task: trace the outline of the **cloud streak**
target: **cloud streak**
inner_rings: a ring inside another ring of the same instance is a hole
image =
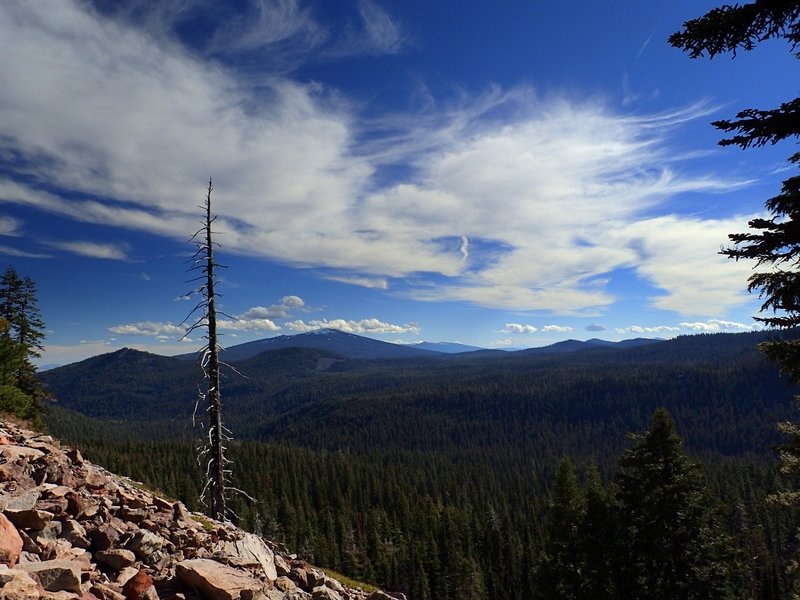
[[[667,113],[635,116],[619,114],[600,101],[537,97],[529,88],[493,89],[442,108],[432,104],[422,113],[365,119],[339,91],[290,79],[280,68],[260,78],[257,87],[207,54],[252,49],[262,42],[280,50],[282,41],[302,39],[304,48],[321,48],[328,41],[313,16],[291,0],[249,2],[253,22],[231,22],[217,30],[215,48],[195,50],[176,41],[173,24],[209,4],[194,2],[168,4],[159,18],[168,22],[158,33],[151,13],[103,16],[76,3],[0,3],[0,94],[0,151],[17,158],[0,181],[0,203],[16,203],[85,222],[145,231],[182,240],[197,227],[192,194],[202,197],[202,181],[213,172],[221,218],[216,222],[229,252],[260,257],[287,265],[318,268],[328,277],[426,301],[459,301],[482,306],[565,314],[596,314],[618,300],[602,280],[618,269],[629,269],[655,289],[651,306],[688,315],[718,314],[746,300],[743,282],[749,269],[714,255],[728,232],[744,229],[748,216],[717,221],[668,213],[668,201],[683,193],[727,191],[743,183],[683,172],[668,139],[676,128],[713,110],[705,103]],[[362,51],[397,52],[405,41],[401,27],[375,3],[365,0],[358,4]],[[87,256],[124,260],[127,252],[115,245],[59,242],[59,248]],[[379,174],[387,166],[400,166],[409,174],[400,181],[384,181]]]

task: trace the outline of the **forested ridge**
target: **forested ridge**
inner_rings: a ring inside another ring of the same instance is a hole
[[[234,364],[243,377],[230,372],[224,382],[227,420],[238,441],[229,445],[237,485],[259,499],[257,504],[234,498],[232,505],[244,525],[280,541],[321,565],[410,594],[409,598],[532,598],[541,587],[536,580],[547,545],[553,486],[559,461],[568,455],[575,464],[580,489],[596,463],[603,487],[612,495],[628,432],[645,431],[656,408],[664,406],[672,413],[689,455],[705,464],[706,482],[720,508],[719,517],[741,556],[742,577],[757,598],[783,598],[792,582],[784,570],[793,553],[793,513],[764,500],[780,483],[773,447],[779,440],[774,423],[791,417],[792,388],[754,348],[766,333],[687,337],[633,349],[599,349],[563,354],[516,354],[433,360],[372,361],[347,359],[315,349],[290,349],[268,353]],[[203,475],[194,458],[198,431],[190,429],[194,383],[191,363],[127,350],[42,374],[58,400],[48,418],[53,433],[79,445],[92,460],[155,486],[196,506]]]

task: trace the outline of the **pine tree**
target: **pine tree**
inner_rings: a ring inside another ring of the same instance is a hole
[[[654,415],[649,429],[645,434],[631,436],[635,444],[622,454],[618,476],[620,511],[620,522],[624,528],[618,592],[620,598],[642,598],[670,600],[680,598],[688,600],[741,598],[743,593],[740,568],[734,554],[732,543],[722,527],[705,484],[700,467],[691,461],[684,452],[672,420],[666,410],[658,409]]]
[[[32,420],[34,424],[40,426],[43,413],[42,401],[50,397],[36,375],[36,368],[32,361],[42,355],[45,325],[37,305],[36,286],[30,277],[21,278],[13,267],[9,266],[0,279],[0,317],[3,323],[0,331],[3,347],[2,351],[8,358],[3,367],[3,376],[7,385],[11,385],[27,398],[27,408],[20,413],[15,412],[18,416]],[[13,405],[19,406],[23,397],[6,387],[7,398],[14,396]]]
[[[578,530],[578,551],[582,564],[581,590],[583,598],[594,600],[617,600],[614,558],[617,552],[617,537],[619,529],[616,506],[612,492],[604,486],[597,468],[593,466],[588,472],[583,490],[584,511]]]
[[[754,273],[749,279],[748,291],[757,291],[763,300],[762,311],[771,311],[772,315],[755,318],[769,326],[784,329],[800,326],[800,274],[797,269],[800,258],[800,175],[785,179],[780,194],[765,201],[770,217],[753,219],[749,222],[750,232],[728,235],[733,245],[720,252],[733,260],[752,259],[757,267],[768,266],[772,268]],[[737,49],[752,50],[758,43],[771,38],[785,39],[799,59],[800,53],[795,53],[800,43],[800,2],[782,0],[716,8],[700,18],[685,22],[683,31],[674,34],[668,39],[671,44],[688,52],[693,59],[707,54],[710,58],[725,52],[736,53]],[[800,137],[800,98],[795,98],[774,109],[748,109],[740,111],[733,120],[721,120],[711,123],[717,128],[733,135],[718,142],[723,146],[738,146],[743,149],[762,146]],[[800,340],[772,340],[760,346],[768,355],[779,362],[795,381],[800,381]],[[800,152],[789,156],[789,163],[800,164]]]
[[[578,541],[578,529],[583,517],[583,504],[573,465],[570,460],[565,458],[559,464],[549,506],[545,533],[546,537],[542,555],[536,570],[535,582],[536,596],[542,600],[569,600],[581,598],[582,576],[581,560]]]

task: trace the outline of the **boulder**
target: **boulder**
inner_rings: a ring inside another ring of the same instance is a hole
[[[217,550],[228,556],[234,557],[243,560],[245,565],[259,568],[263,573],[264,577],[269,581],[274,582],[278,576],[276,569],[274,552],[266,545],[263,539],[256,535],[251,533],[245,533],[241,540],[222,542],[217,546]]]
[[[109,567],[116,572],[122,571],[124,568],[129,567],[135,563],[136,557],[132,551],[124,549],[112,549],[110,550],[94,552],[94,557],[96,561]]]
[[[139,530],[127,544],[127,548],[132,551],[138,557],[147,562],[151,562],[154,557],[153,555],[160,551],[167,541],[160,536],[148,530]],[[155,557],[156,562],[160,557]]]
[[[49,512],[35,509],[27,510],[16,510],[6,509],[4,513],[12,523],[19,528],[37,531],[41,530],[53,519],[54,515]]]
[[[0,455],[9,462],[30,461],[44,456],[44,453],[40,450],[24,446],[12,445],[2,445],[0,448]]]
[[[27,563],[20,565],[20,569],[28,573],[41,584],[42,588],[46,591],[57,592],[63,590],[81,594],[81,567],[80,563],[74,561],[60,560],[49,560],[38,563]]]
[[[151,600],[155,593],[155,600],[159,600],[153,584],[153,580],[143,569],[139,569],[138,572],[125,583],[122,589],[122,593],[126,600]]]
[[[125,596],[121,592],[121,588],[120,591],[108,584],[98,583],[91,586],[90,591],[98,600],[125,600]]]
[[[180,581],[199,592],[205,600],[255,600],[265,597],[263,584],[259,581],[246,575],[241,571],[208,559],[190,559],[178,563],[176,569],[176,575]]]
[[[0,563],[5,564],[12,568],[16,564],[23,549],[23,541],[15,526],[2,514],[0,514]]]
[[[71,519],[64,522],[62,529],[61,536],[68,541],[74,546],[79,548],[86,549],[90,548],[91,544],[87,536],[87,533],[85,529],[81,524],[74,520]]]
[[[37,487],[21,491],[17,491],[13,493],[0,493],[0,510],[15,510],[17,511],[34,510],[37,502],[41,494],[41,487]]]
[[[96,550],[107,550],[116,544],[120,538],[121,532],[116,527],[109,523],[104,523],[88,532],[88,537],[92,544],[92,548]]]
[[[312,591],[312,600],[343,600],[342,596],[339,593],[324,586],[316,586]]]
[[[11,570],[0,571],[0,596],[5,600],[37,600],[41,597],[40,588],[37,582],[26,572],[18,569],[9,569]]]

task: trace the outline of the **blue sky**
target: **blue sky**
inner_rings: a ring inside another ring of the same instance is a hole
[[[0,2],[0,242],[0,261],[35,279],[48,334],[42,364],[64,363],[127,346],[168,354],[190,351],[199,340],[181,341],[181,322],[191,308],[187,240],[199,226],[201,202],[211,175],[219,229],[222,308],[237,319],[223,323],[225,345],[328,326],[397,343],[451,341],[496,348],[543,346],[567,338],[669,337],[689,333],[750,330],[759,302],[744,291],[752,265],[728,261],[716,254],[731,232],[742,231],[786,177],[788,146],[743,151],[716,146],[720,134],[708,123],[748,107],[769,108],[796,95],[789,47],[772,41],[735,59],[691,60],[665,41],[682,23],[716,6],[714,2],[485,2],[213,0]]]

